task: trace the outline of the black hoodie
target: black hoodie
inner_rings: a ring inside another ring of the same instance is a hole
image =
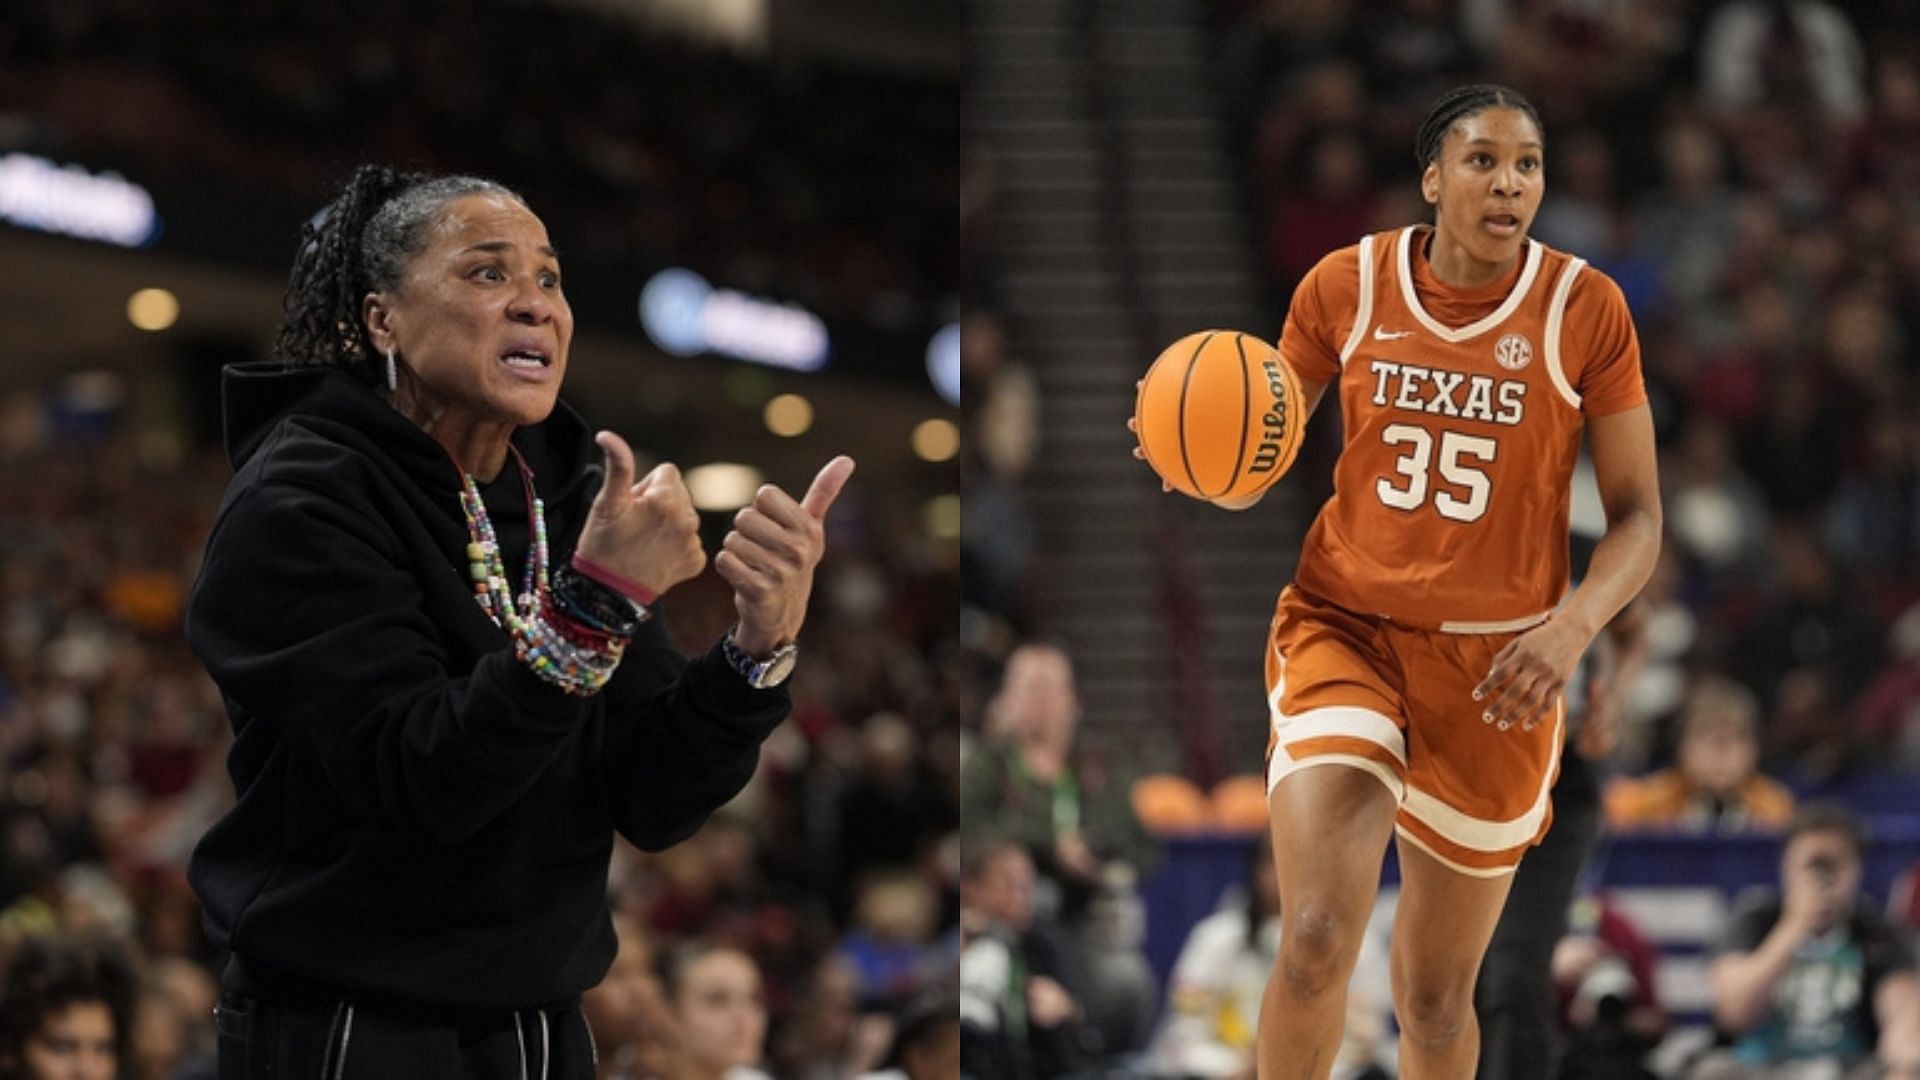
[[[753,691],[715,649],[690,663],[670,646],[657,620],[642,625],[612,681],[595,697],[571,697],[516,662],[506,634],[476,605],[467,573],[459,472],[444,448],[350,376],[336,369],[237,365],[224,374],[226,437],[236,474],[225,496],[187,612],[187,637],[224,695],[236,736],[228,763],[238,802],[200,841],[188,871],[215,941],[235,953],[238,981],[263,997],[302,1000],[338,998],[452,1015],[567,1003],[602,978],[616,950],[604,894],[614,829],[644,849],[659,850],[684,839],[751,777],[762,741],[789,711],[785,690]],[[570,556],[601,476],[589,432],[561,405],[547,421],[515,432],[543,501],[554,565]],[[483,491],[516,591],[526,556],[529,514],[512,460]]]

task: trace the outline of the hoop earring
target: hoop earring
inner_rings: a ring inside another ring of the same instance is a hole
[[[395,350],[389,346],[385,353],[385,372],[386,380],[390,393],[397,392],[397,368]]]

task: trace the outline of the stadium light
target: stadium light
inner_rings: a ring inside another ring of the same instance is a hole
[[[126,306],[127,317],[134,326],[144,331],[155,332],[163,331],[174,325],[179,315],[180,305],[174,294],[164,288],[150,287],[138,290],[131,295]]]
[[[749,362],[806,372],[824,368],[831,355],[830,340],[823,320],[796,304],[756,298],[730,289],[715,288],[700,275],[685,268],[671,268],[655,274],[643,288],[639,301],[639,316],[644,330],[663,351],[682,356],[693,356],[709,352]]]
[[[776,396],[768,401],[763,411],[763,418],[767,427],[773,434],[784,437],[795,437],[809,430],[813,423],[814,411],[808,399],[801,395],[789,393]]]
[[[694,467],[685,473],[685,482],[694,507],[702,511],[729,511],[745,506],[764,482],[763,474],[759,470],[744,464],[720,462]]]
[[[93,173],[77,163],[63,166],[38,155],[16,152],[0,154],[0,218],[17,226],[128,247],[141,247],[151,244],[160,234],[161,224],[151,193],[114,172]]]
[[[938,463],[950,460],[958,452],[960,441],[958,429],[950,420],[934,418],[923,421],[915,427],[911,440],[914,453],[925,461]]]

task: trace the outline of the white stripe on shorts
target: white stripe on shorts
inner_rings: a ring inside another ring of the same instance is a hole
[[[1550,765],[1543,773],[1535,799],[1529,809],[1517,818],[1505,821],[1482,819],[1465,813],[1416,787],[1408,786],[1404,807],[1407,813],[1425,824],[1448,841],[1468,849],[1487,852],[1504,851],[1530,842],[1536,834],[1547,810],[1550,791],[1557,774],[1557,767]],[[1564,717],[1564,701],[1556,701],[1554,713],[1554,751],[1557,755]]]
[[[1293,773],[1318,766],[1335,764],[1355,768],[1372,775],[1386,787],[1397,803],[1403,800],[1406,794],[1404,782],[1394,771],[1374,759],[1348,754],[1321,754],[1297,760],[1276,752],[1269,763],[1267,790],[1269,797],[1281,780]]]

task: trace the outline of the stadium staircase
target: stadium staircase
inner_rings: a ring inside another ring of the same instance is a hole
[[[1088,728],[1125,752],[1123,765],[1150,771],[1257,769],[1266,738],[1260,662],[1273,597],[1288,575],[1308,509],[1289,491],[1248,514],[1229,514],[1159,491],[1157,481],[1130,454],[1134,381],[1163,346],[1196,329],[1230,327],[1272,337],[1280,318],[1258,301],[1255,253],[1205,74],[1206,45],[1199,4],[1144,0],[979,0],[971,6],[967,124],[990,150],[998,177],[993,230],[1012,348],[1040,377],[1045,428],[1031,486],[1046,627],[1069,645],[1079,667]],[[1218,735],[1190,760],[1182,736],[1209,727]]]

